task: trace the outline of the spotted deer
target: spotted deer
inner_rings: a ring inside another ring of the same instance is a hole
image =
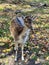
[[[29,16],[27,16],[24,18],[21,16],[17,17],[14,17],[11,22],[10,26],[10,30],[11,34],[14,39],[15,45],[15,52],[16,50],[15,55],[15,61],[17,61],[17,54],[18,48],[18,44],[21,44],[22,54],[22,60],[24,60],[23,52],[24,46],[28,39],[29,39],[29,35],[32,27],[32,20],[34,20],[36,17],[32,19],[31,17]]]

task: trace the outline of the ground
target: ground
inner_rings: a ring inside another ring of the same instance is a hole
[[[28,50],[29,50],[29,54],[28,53],[27,56],[29,55],[29,57],[30,60],[26,61],[25,60],[26,64],[28,61],[29,64],[27,65],[31,65],[31,62],[30,64],[31,61],[29,61],[32,59],[32,62],[34,62],[36,64],[41,63],[43,65],[49,65],[49,7],[40,7],[42,8],[33,7],[27,4],[21,4],[23,3],[19,4],[15,4],[17,5],[13,4],[3,3],[4,4],[0,4],[0,58],[1,56],[0,60],[1,64],[2,62],[6,64],[4,65],[10,65],[11,62],[11,64],[14,63],[14,57],[13,52],[10,51],[13,51],[13,46],[12,46],[14,43],[13,39],[10,34],[9,28],[11,20],[15,15],[16,17],[15,11],[17,10],[21,10],[22,11],[21,14],[24,15],[28,15],[37,16],[37,20],[36,18],[33,22],[32,20],[33,23],[34,31],[35,32],[30,35],[30,39],[25,46],[25,49]],[[13,53],[10,55],[8,55],[9,52]],[[27,58],[24,60],[28,59],[28,56]],[[6,53],[6,58],[5,56]],[[29,49],[26,49],[27,48]]]

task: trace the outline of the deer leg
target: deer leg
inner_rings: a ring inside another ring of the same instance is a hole
[[[24,60],[23,51],[24,45],[22,45],[22,60]]]
[[[17,61],[17,54],[18,48],[18,44],[16,42],[15,47],[15,61]]]

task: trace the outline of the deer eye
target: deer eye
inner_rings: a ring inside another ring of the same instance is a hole
[[[31,20],[29,19],[28,18],[28,23],[32,24],[31,23]]]
[[[31,21],[31,19],[27,19],[30,21]]]

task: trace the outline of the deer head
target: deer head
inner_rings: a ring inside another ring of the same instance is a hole
[[[33,16],[26,16],[24,19],[25,24],[28,28],[32,28],[33,22],[37,17],[38,16],[31,17]]]

